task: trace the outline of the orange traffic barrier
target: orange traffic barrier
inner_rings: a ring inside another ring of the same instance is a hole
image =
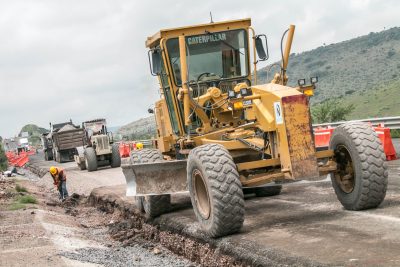
[[[382,125],[381,125],[377,127],[374,127],[374,129],[377,133],[382,143],[385,154],[388,161],[397,159],[396,152],[392,142],[392,140],[389,128],[386,128]],[[329,147],[329,144],[331,136],[333,132],[334,128],[329,127],[327,128],[318,128],[314,129],[314,135],[315,145],[317,149],[320,148],[325,148]]]
[[[123,158],[129,157],[130,153],[130,145],[126,143],[120,143],[119,148],[120,156]]]
[[[374,128],[378,135],[383,145],[384,151],[386,155],[386,157],[388,161],[397,159],[395,148],[394,148],[389,128],[381,127],[383,126],[379,126]]]
[[[329,147],[329,144],[331,136],[333,132],[334,128],[329,127],[327,128],[318,128],[314,129],[314,133],[315,145],[317,148],[328,147]]]
[[[29,155],[31,154],[23,151],[19,153],[19,155],[13,152],[7,152],[6,155],[8,161],[10,165],[19,167],[23,167],[25,164],[29,162]]]

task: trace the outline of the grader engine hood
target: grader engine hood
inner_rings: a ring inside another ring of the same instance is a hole
[[[253,87],[252,90],[257,94],[261,95],[260,99],[255,99],[253,107],[254,111],[254,115],[258,122],[258,127],[265,131],[276,131],[278,136],[279,144],[278,151],[280,159],[282,170],[285,174],[285,177],[291,179],[302,179],[313,180],[318,179],[319,175],[317,160],[315,154],[315,146],[312,131],[308,97],[293,88],[276,84],[267,84]]]

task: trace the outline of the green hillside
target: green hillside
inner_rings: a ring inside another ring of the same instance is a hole
[[[28,124],[28,125],[23,126],[20,132],[20,136],[22,132],[28,132],[29,136],[28,139],[31,144],[35,146],[41,143],[41,135],[46,132],[48,132],[48,130],[44,128],[39,127],[36,125],[32,124]]]
[[[396,27],[385,31],[370,34],[339,43],[322,46],[310,51],[291,55],[287,72],[289,79],[289,85],[296,85],[298,79],[318,76],[319,80],[312,102],[313,104],[334,98],[341,98],[347,103],[353,103],[355,108],[350,118],[362,118],[382,116],[400,116],[400,110],[399,102],[400,94],[400,27]],[[267,82],[267,67],[259,70],[260,83]],[[273,67],[268,76],[269,81],[277,69]]]

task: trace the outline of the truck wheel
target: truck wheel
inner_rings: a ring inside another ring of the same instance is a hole
[[[145,212],[148,217],[156,217],[164,213],[170,209],[171,198],[169,194],[164,195],[156,195],[143,197],[143,196],[139,197],[135,197],[136,206],[141,212]],[[159,150],[155,149],[144,149],[140,150],[135,150],[130,153],[131,164],[147,163],[158,162],[163,161],[163,155]]]
[[[121,159],[119,151],[119,147],[118,144],[112,144],[112,152],[110,162],[111,167],[113,168],[120,167],[121,165]]]
[[[244,199],[242,187],[236,167],[230,154],[222,145],[216,144],[207,144],[195,148],[189,153],[187,169],[188,186],[192,203],[196,217],[207,234],[212,237],[216,237],[223,236],[237,232],[241,229],[244,219]]]
[[[46,152],[48,160],[53,160],[53,155],[52,151],[47,151],[49,152]]]
[[[56,162],[61,163],[61,156],[60,152],[56,152],[56,158],[55,156]]]
[[[78,168],[79,166],[80,170],[86,170],[86,161],[83,161],[85,162],[78,163]]]
[[[97,157],[95,151],[92,147],[89,147],[85,148],[84,157],[85,155],[85,163],[86,167],[89,172],[94,171],[96,171],[98,167],[97,162]]]
[[[337,169],[331,176],[332,184],[338,199],[347,210],[360,210],[374,208],[380,205],[385,198],[388,180],[388,173],[386,159],[381,142],[376,133],[368,124],[358,123],[346,123],[337,127],[333,132],[330,143],[330,149],[334,150]]]

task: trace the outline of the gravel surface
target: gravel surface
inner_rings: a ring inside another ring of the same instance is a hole
[[[59,255],[82,262],[86,262],[104,265],[105,266],[121,267],[130,266],[162,266],[166,267],[173,266],[197,266],[185,259],[179,258],[162,248],[153,248],[151,252],[146,248],[144,248],[138,244],[130,247],[106,248],[107,249],[89,248],[78,249],[74,252],[64,252]]]

